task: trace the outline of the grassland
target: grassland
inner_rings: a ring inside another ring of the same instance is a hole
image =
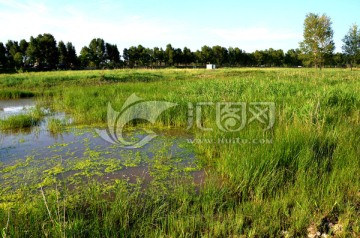
[[[140,182],[131,185],[125,181],[107,182],[92,181],[74,190],[68,188],[65,181],[54,179],[52,185],[30,189],[24,187],[13,192],[2,187],[0,202],[0,225],[3,237],[41,236],[56,237],[259,237],[303,237],[315,231],[341,237],[360,237],[360,72],[337,69],[329,69],[318,71],[311,69],[223,69],[213,70],[158,70],[73,71],[0,75],[0,95],[25,95],[17,92],[26,92],[37,96],[38,103],[49,102],[53,110],[69,113],[77,125],[106,125],[107,105],[109,101],[118,112],[127,98],[134,93],[145,100],[162,100],[177,103],[177,107],[166,111],[160,116],[156,126],[164,128],[187,128],[188,103],[209,102],[274,102],[276,106],[276,125],[266,133],[254,126],[232,134],[221,132],[216,126],[214,109],[203,109],[203,124],[215,130],[208,132],[192,128],[191,133],[198,139],[209,138],[215,140],[225,138],[272,138],[272,144],[255,144],[199,143],[195,144],[198,157],[206,171],[206,182],[200,188],[191,182],[185,183],[179,178],[169,180],[162,171],[151,185],[144,189]],[[165,157],[155,167],[169,172]],[[5,173],[16,168],[0,164],[0,172]],[[54,121],[52,126],[57,132],[59,123]]]

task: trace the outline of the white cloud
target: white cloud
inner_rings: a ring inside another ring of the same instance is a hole
[[[225,40],[230,41],[261,41],[266,40],[270,41],[279,40],[288,40],[301,38],[301,34],[293,32],[286,30],[274,30],[269,28],[261,27],[253,27],[251,28],[244,28],[222,29],[208,29],[209,32]]]
[[[0,0],[0,7],[3,3],[8,9],[5,11],[0,9],[0,20],[2,23],[0,41],[27,39],[38,34],[49,33],[53,34],[57,40],[70,41],[75,44],[78,54],[83,46],[88,45],[91,40],[96,37],[102,38],[106,41],[114,44],[118,44],[120,48],[150,42],[155,42],[155,46],[157,42],[165,42],[170,43],[176,41],[188,39],[184,34],[185,29],[183,25],[169,21],[162,21],[158,19],[147,18],[137,15],[119,17],[118,19],[101,17],[72,6],[64,6],[58,9],[52,9],[42,5],[30,2],[26,4]]]
[[[299,33],[287,29],[279,30],[263,27],[231,28],[201,28],[194,23],[167,19],[137,15],[125,14],[121,6],[116,6],[116,11],[110,8],[111,4],[99,4],[99,11],[92,11],[75,5],[51,4],[40,3],[33,1],[20,2],[5,0],[0,0],[0,16],[1,28],[0,41],[28,39],[39,34],[48,33],[53,34],[57,41],[70,41],[75,45],[78,52],[94,38],[99,37],[113,44],[117,44],[120,50],[126,47],[141,44],[147,47],[152,47],[156,46],[163,47],[168,43],[172,43],[174,47],[181,47],[188,46],[194,51],[204,45],[236,46],[249,51],[271,47],[285,49],[289,44],[293,48],[297,46],[302,37]]]
[[[213,44],[217,44],[223,46],[229,46],[238,47],[247,51],[247,52],[251,52],[260,49],[267,49],[271,47],[277,49],[282,49],[286,50],[290,48],[294,48],[298,47],[298,42],[301,41],[302,37],[301,33],[286,29],[279,29],[275,30],[271,28],[267,27],[243,27],[241,28],[207,28],[203,29],[203,35],[206,35],[209,40],[209,45]]]

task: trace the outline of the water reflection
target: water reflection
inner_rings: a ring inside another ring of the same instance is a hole
[[[29,112],[32,108],[34,108],[36,103],[34,99],[30,98],[26,99],[22,99],[6,100],[0,100],[0,119],[4,119],[12,115],[25,114]]]

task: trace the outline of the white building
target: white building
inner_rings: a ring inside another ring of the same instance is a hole
[[[215,69],[216,67],[216,65],[214,64],[207,64],[206,67],[206,69]]]

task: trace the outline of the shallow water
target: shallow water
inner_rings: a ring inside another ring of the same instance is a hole
[[[34,108],[36,103],[34,99],[30,98],[26,99],[22,99],[6,100],[0,100],[0,119],[3,119],[9,116],[13,115],[24,114],[28,112],[33,108]]]
[[[139,177],[147,183],[159,174],[170,177],[184,173],[193,176],[195,185],[202,182],[203,174],[197,163],[196,154],[191,144],[187,143],[188,134],[183,131],[175,130],[157,130],[157,137],[143,147],[135,149],[125,149],[117,144],[112,144],[99,137],[93,127],[82,128],[69,126],[62,133],[52,134],[46,129],[49,119],[54,117],[71,122],[64,113],[57,113],[46,117],[39,125],[26,130],[14,132],[0,132],[0,181],[3,187],[14,187],[29,186],[29,184],[45,186],[50,185],[53,181],[66,178],[71,182],[75,183],[86,178],[93,178],[99,181],[119,179],[125,179],[130,182],[135,182]],[[2,102],[2,108],[8,108],[2,111],[4,116],[25,113],[30,108],[35,106],[35,102],[29,98],[25,100],[11,100],[7,102]],[[141,129],[134,129],[126,132],[126,137],[137,140],[145,136]]]

